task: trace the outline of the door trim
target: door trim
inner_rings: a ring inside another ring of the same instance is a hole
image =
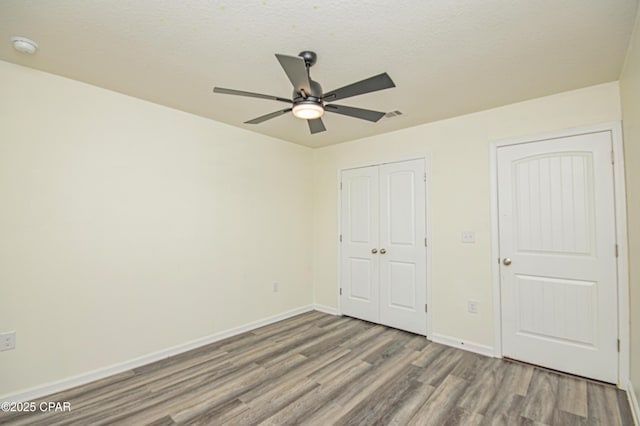
[[[337,313],[341,316],[343,315],[340,296],[341,282],[341,248],[340,235],[342,234],[341,223],[341,214],[342,210],[341,201],[341,189],[340,187],[342,172],[348,170],[354,169],[415,160],[423,160],[425,164],[426,181],[425,184],[425,229],[427,241],[426,252],[426,302],[429,307],[426,318],[427,322],[427,333],[426,338],[432,341],[432,314],[433,310],[431,276],[432,265],[431,262],[431,251],[432,243],[431,234],[430,193],[430,157],[427,155],[414,157],[405,157],[389,160],[375,161],[364,163],[359,163],[349,166],[342,167],[337,170],[337,183],[336,187],[337,205],[337,232],[336,236],[337,252],[337,286],[336,291],[337,305]]]
[[[620,350],[618,356],[618,375],[617,386],[623,390],[627,389],[629,381],[629,306],[628,257],[627,233],[626,197],[624,174],[624,160],[621,122],[611,122],[598,125],[563,130],[529,136],[491,141],[490,146],[490,179],[492,270],[493,292],[494,357],[503,358],[502,345],[500,273],[499,265],[498,190],[497,161],[497,148],[505,146],[536,142],[545,140],[607,131],[611,133],[613,155],[614,161],[613,168],[614,186],[615,230],[619,253],[617,260],[618,316],[618,330],[620,342]]]

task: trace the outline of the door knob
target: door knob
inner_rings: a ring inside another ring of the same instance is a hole
[[[503,259],[503,263],[505,266],[509,266],[512,262],[513,261],[509,258],[505,258]]]
[[[376,254],[378,252],[376,248],[373,248],[371,251],[371,253]]]
[[[381,250],[380,248],[380,254],[384,254],[386,253],[386,249],[382,248]]]

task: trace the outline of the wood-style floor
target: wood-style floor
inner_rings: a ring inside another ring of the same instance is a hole
[[[310,312],[164,360],[47,397],[43,401],[71,402],[71,413],[0,414],[0,424],[57,425],[145,424],[160,425],[297,425],[582,425],[633,425],[625,394],[614,387],[551,372],[519,363],[489,358],[427,341],[424,337],[346,317],[336,317],[317,312]]]

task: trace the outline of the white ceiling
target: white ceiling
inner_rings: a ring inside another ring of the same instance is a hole
[[[0,59],[36,68],[286,140],[315,148],[528,99],[618,79],[634,22],[638,0],[414,0],[410,1],[342,0],[228,0],[119,0],[1,0],[0,11]],[[214,85],[290,98],[292,88],[274,53],[296,55],[303,50],[312,50],[318,53],[318,62],[310,72],[326,91],[387,71],[398,87],[347,99],[337,103],[382,111],[401,110],[405,115],[373,123],[330,113],[323,118],[328,131],[310,136],[306,123],[288,114],[257,125],[247,125],[242,122],[287,106],[280,102],[211,93]],[[14,51],[9,39],[16,35],[32,38],[41,47],[34,57]]]

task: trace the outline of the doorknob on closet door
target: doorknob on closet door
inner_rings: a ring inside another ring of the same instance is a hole
[[[379,251],[375,248],[373,248],[371,251],[371,253],[375,254]]]
[[[386,249],[382,248],[381,250],[380,248],[380,254],[384,254],[386,253]]]
[[[509,266],[512,262],[513,261],[509,258],[505,258],[504,260],[503,258],[503,263],[505,266]]]

